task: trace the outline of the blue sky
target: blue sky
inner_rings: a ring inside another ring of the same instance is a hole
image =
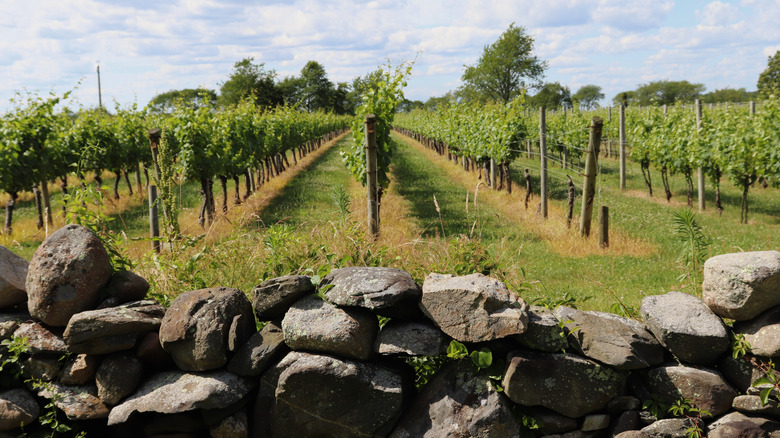
[[[155,94],[172,89],[203,87],[215,89],[227,78],[235,61],[251,56],[282,77],[295,74],[311,59],[323,64],[332,81],[347,81],[371,71],[388,59],[394,63],[418,58],[406,92],[407,98],[424,100],[459,87],[463,66],[475,63],[485,45],[492,43],[513,22],[535,37],[535,53],[549,62],[546,81],[558,81],[575,91],[584,84],[600,85],[609,100],[619,92],[636,88],[638,84],[665,79],[703,83],[709,91],[727,87],[755,89],[758,76],[766,66],[768,57],[780,49],[780,0],[675,0],[435,0],[413,1],[389,0],[365,1],[327,0],[264,1],[216,0],[2,0],[0,10],[0,109],[7,110],[16,91],[61,92],[77,87],[74,100],[85,106],[97,106],[96,61],[100,62],[104,105],[137,103],[143,107]]]

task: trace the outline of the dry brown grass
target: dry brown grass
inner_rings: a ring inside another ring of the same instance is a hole
[[[538,197],[532,197],[532,204],[527,210],[524,206],[525,191],[516,185],[512,194],[502,191],[489,190],[477,177],[476,173],[465,172],[461,166],[426,148],[420,143],[406,136],[401,136],[404,140],[426,156],[433,163],[444,170],[448,176],[471,192],[471,200],[475,195],[479,202],[488,204],[504,218],[518,224],[522,229],[535,235],[545,242],[553,253],[571,257],[583,257],[591,255],[611,255],[648,256],[658,252],[657,246],[645,240],[630,237],[622,233],[610,230],[609,239],[609,247],[605,249],[599,247],[596,228],[597,222],[593,223],[591,236],[583,238],[578,235],[579,219],[575,214],[571,228],[567,228],[565,213],[562,208],[554,203],[548,203],[548,218],[544,221],[537,212]],[[575,211],[580,208],[580,204],[575,202]]]

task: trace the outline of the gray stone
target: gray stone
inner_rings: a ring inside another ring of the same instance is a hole
[[[57,383],[52,383],[43,387],[38,391],[38,395],[45,398],[53,401],[55,406],[64,412],[69,420],[85,420],[102,419],[107,417],[109,413],[108,409],[100,400],[97,396],[97,389],[94,385],[74,386],[68,386]]]
[[[377,337],[375,344],[375,351],[380,354],[387,355],[432,356],[445,355],[450,341],[439,328],[430,323],[390,320],[382,329]]]
[[[242,376],[260,376],[280,354],[289,350],[284,341],[284,336],[281,327],[274,323],[268,323],[261,331],[254,334],[250,338],[244,345],[239,348],[229,362],[227,369],[229,371]]]
[[[714,416],[718,416],[730,410],[733,401],[737,394],[735,390],[727,383],[718,371],[674,365],[657,367],[646,371],[645,382],[649,390],[662,402],[671,405],[681,398],[689,399],[694,407],[708,411]]]
[[[339,308],[312,295],[303,298],[292,305],[286,314],[282,322],[285,343],[293,350],[305,350],[333,354],[341,357],[365,360],[371,356],[373,345],[378,329],[378,322],[376,316],[366,309],[358,308]]]
[[[29,263],[5,247],[0,244],[0,309],[14,306],[23,303],[28,300],[25,285]]]
[[[687,429],[691,428],[694,424],[690,419],[684,418],[672,418],[659,420],[641,429],[641,432],[645,434],[648,438],[687,438]]]
[[[23,361],[23,373],[26,377],[37,380],[50,381],[55,380],[58,376],[62,368],[62,364],[56,356],[44,355],[46,356],[32,356]]]
[[[115,300],[119,304],[136,301],[144,300],[149,290],[150,286],[147,280],[131,271],[124,270],[113,273],[106,288],[106,298]]]
[[[173,301],[164,316],[159,332],[160,340],[164,350],[170,353],[177,366],[181,369],[189,371],[204,371],[224,366],[233,352],[245,343],[256,330],[254,315],[250,302],[240,290],[228,288],[211,288],[182,293]]]
[[[367,308],[377,314],[392,318],[407,318],[419,315],[418,305],[421,295],[420,287],[407,272],[398,269],[381,267],[348,267],[333,270],[323,278],[321,288],[325,291],[325,295],[329,302],[342,306],[354,306]]]
[[[766,361],[766,359],[759,358],[752,355],[736,358],[731,355],[725,355],[718,363],[718,369],[732,386],[740,393],[744,393],[749,391],[753,382],[757,379],[765,376],[764,372],[756,365]],[[780,380],[780,372],[776,370],[772,373]]]
[[[406,410],[389,438],[430,438],[450,436],[454,430],[461,436],[478,437],[510,437],[516,434],[520,426],[513,416],[511,403],[493,388],[487,376],[475,373],[469,361],[457,361],[447,365],[434,376]]]
[[[775,357],[780,356],[780,306],[776,306],[764,312],[756,318],[749,321],[739,322],[734,323],[733,330],[736,334],[742,334],[751,347],[752,354],[764,357]],[[777,293],[780,294],[780,288]]]
[[[154,301],[149,300],[128,303],[115,307],[77,313],[70,319],[63,335],[64,340],[70,351],[78,353],[95,354],[104,354],[133,348],[139,336],[151,331],[155,331],[160,327],[162,319],[165,313],[165,309]]]
[[[46,324],[53,326],[65,326],[74,314],[95,308],[100,298],[100,291],[108,282],[111,272],[109,257],[99,238],[87,228],[79,225],[71,224],[57,230],[42,243],[35,252],[29,265],[25,286],[28,294],[28,308],[31,315]]]
[[[18,428],[23,424],[28,425],[34,421],[40,415],[40,408],[34,397],[25,389],[12,389],[0,393],[0,431],[6,431]]]
[[[283,317],[289,307],[296,301],[302,297],[311,294],[315,292],[315,288],[311,281],[309,276],[299,275],[290,275],[287,276],[275,278],[264,281],[253,290],[253,300],[252,305],[259,321],[268,321],[278,319]]]
[[[460,277],[454,277],[450,275],[431,274],[424,280],[421,307],[424,313],[431,319],[448,335],[461,342],[479,342],[493,340],[525,332],[528,325],[528,306],[524,300],[511,291],[500,281],[478,273]]]
[[[94,355],[78,354],[67,362],[60,373],[59,378],[60,383],[67,385],[84,385],[94,378],[97,367],[97,361]]]
[[[772,417],[776,419],[780,418],[780,408],[777,401],[770,399],[766,405],[762,404],[760,396],[756,395],[741,395],[734,398],[732,405],[733,408],[738,411],[748,415],[756,415]]]
[[[739,321],[750,320],[772,307],[780,305],[780,251],[759,251],[718,255],[707,260],[704,265],[702,291],[703,300],[715,313],[721,316]]]
[[[635,410],[620,412],[611,429],[611,436],[617,436],[623,432],[632,431],[638,431],[643,425],[640,418],[639,412]]]
[[[714,438],[729,438],[770,437],[774,438],[780,436],[780,422],[774,421],[764,418],[747,416],[739,412],[731,412],[711,423],[707,428],[707,436]],[[746,423],[752,423],[766,434],[764,436],[753,427]],[[743,436],[738,434],[743,432],[747,434]]]
[[[571,354],[551,354],[526,351],[514,351],[507,356],[507,367],[502,383],[506,395],[514,402],[526,406],[542,406],[573,418],[582,416],[604,408],[611,399],[623,394],[628,374]]]
[[[273,388],[275,397],[266,411],[272,417],[265,424],[256,415],[255,420],[260,430],[270,426],[270,437],[315,436],[342,437],[364,437],[385,436],[401,413],[405,396],[405,380],[399,372],[373,364],[293,351],[262,377],[263,387]],[[262,390],[257,405],[263,406]]]
[[[633,411],[639,409],[641,405],[641,401],[637,398],[632,396],[619,396],[609,401],[607,405],[607,412],[613,414],[619,413],[625,411]]]
[[[542,435],[559,434],[573,431],[578,428],[578,420],[573,418],[567,417],[549,409],[537,406],[529,409],[528,414],[535,420],[538,427],[536,430],[537,433]]]
[[[638,321],[603,312],[586,312],[564,306],[556,308],[555,313],[559,320],[564,322],[570,345],[577,351],[587,357],[618,369],[629,370],[641,369],[660,364],[664,358],[665,351],[652,334]]]
[[[645,297],[641,304],[641,315],[646,326],[661,343],[665,347],[676,356],[684,361],[699,365],[707,365],[716,361],[722,354],[728,350],[730,345],[728,333],[723,321],[708,308],[701,300],[691,295],[680,292],[670,292],[664,295],[657,295]]]
[[[142,362],[130,354],[126,353],[115,353],[103,359],[98,368],[95,378],[98,392],[98,396],[103,403],[108,406],[113,406],[117,405],[119,401],[136,390],[141,383],[143,372]]]
[[[209,430],[211,438],[247,438],[249,435],[249,426],[248,419],[245,409],[238,412],[225,418],[215,425],[211,426]]]
[[[540,306],[530,306],[528,313],[529,317],[527,330],[521,334],[515,335],[514,339],[524,346],[531,349],[548,352],[562,352],[568,345],[564,329],[559,324],[559,320],[551,310]]]
[[[65,354],[68,350],[66,345],[62,337],[62,331],[55,329],[53,331],[36,322],[30,321],[21,324],[18,329],[14,332],[14,337],[27,339],[28,348],[28,352],[33,355],[42,354]]]
[[[256,386],[257,382],[225,371],[215,371],[207,373],[189,373],[176,370],[156,374],[144,382],[138,390],[123,402],[112,409],[108,419],[108,426],[124,423],[134,413],[153,412],[165,414],[170,414],[186,412],[198,409],[214,409],[230,406],[240,401]]]
[[[584,417],[582,425],[581,430],[585,432],[601,430],[608,428],[610,423],[610,419],[609,415],[601,414],[591,414]]]
[[[615,435],[614,438],[648,438],[648,435],[646,434],[640,430],[627,430],[629,431],[624,431]]]

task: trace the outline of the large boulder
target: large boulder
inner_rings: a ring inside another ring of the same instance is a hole
[[[722,320],[716,315],[699,299],[691,295],[680,292],[670,292],[663,295],[656,295],[645,297],[641,303],[641,313],[642,319],[646,326],[660,342],[666,348],[681,360],[699,365],[707,365],[716,361],[730,347],[728,332]]]
[[[513,415],[511,403],[494,388],[486,375],[475,373],[469,361],[458,361],[449,364],[439,371],[405,411],[390,436],[392,438],[433,438],[447,436],[453,431],[458,431],[462,436],[481,437],[513,437],[521,427]]]
[[[284,341],[284,336],[281,327],[274,323],[269,323],[259,332],[253,334],[247,342],[238,349],[228,364],[227,370],[242,376],[260,376],[282,352],[286,352],[288,348]]]
[[[609,313],[599,312],[586,312],[564,306],[556,308],[555,313],[559,320],[563,321],[569,338],[569,343],[584,356],[619,369],[630,370],[641,369],[660,364],[663,360],[665,351],[652,334],[640,322]]]
[[[542,406],[572,418],[579,417],[606,407],[610,400],[623,394],[628,373],[616,370],[572,354],[552,354],[527,351],[516,351],[508,354],[506,371],[502,383],[506,395],[514,402],[526,406]]]
[[[0,393],[0,431],[5,431],[15,429],[23,425],[29,425],[37,418],[40,412],[40,407],[34,397],[25,389],[12,389]]]
[[[326,298],[331,302],[338,305],[364,307],[380,315],[393,318],[409,318],[419,315],[418,303],[421,295],[421,288],[408,273],[399,269],[380,267],[348,267],[333,270],[323,278],[321,287],[325,292]]]
[[[528,306],[524,300],[498,280],[478,273],[460,277],[449,275],[431,274],[424,280],[421,308],[446,334],[461,342],[480,342],[493,340],[525,332],[528,326]]]
[[[282,322],[285,343],[293,350],[304,350],[332,354],[342,357],[362,360],[366,360],[371,356],[374,342],[378,328],[378,321],[375,315],[366,309],[358,308],[339,308],[313,295],[301,299],[292,305],[286,314]]]
[[[713,438],[761,438],[765,437],[772,438],[780,436],[780,423],[766,418],[747,416],[739,412],[730,412],[707,426],[707,436]]]
[[[655,395],[661,402],[671,405],[682,397],[691,401],[693,406],[709,411],[714,417],[726,412],[731,408],[733,400],[737,395],[736,391],[728,384],[719,372],[712,370],[674,365],[675,366],[661,366],[648,370],[645,376],[645,382],[651,394]]]
[[[227,408],[234,405],[243,399],[258,384],[254,380],[241,377],[226,371],[215,371],[207,373],[189,373],[176,370],[156,374],[144,382],[138,390],[123,402],[112,409],[108,419],[108,426],[125,423],[133,413],[151,412],[165,414],[172,414],[186,412],[198,409],[205,410]]]
[[[72,224],[59,229],[47,238],[37,249],[30,262],[25,286],[28,294],[28,308],[31,315],[46,324],[54,326],[65,326],[74,314],[95,308],[100,299],[100,291],[107,283],[111,274],[111,267],[109,257],[100,239],[92,232],[83,226]]]
[[[718,255],[707,260],[704,265],[702,291],[703,300],[715,313],[721,316],[739,321],[752,319],[768,309],[780,304],[780,251],[759,251]]]
[[[426,322],[414,322],[390,320],[382,329],[377,337],[375,344],[375,351],[381,355],[433,356],[438,356],[446,353],[449,341],[445,334],[433,324]]]
[[[747,321],[735,322],[733,326],[733,331],[737,334],[742,334],[750,345],[752,353],[758,356],[767,357],[775,357],[780,356],[780,306],[776,306],[764,312],[754,319]]]
[[[164,307],[151,300],[146,300],[128,303],[114,307],[77,313],[70,319],[63,335],[64,340],[70,351],[78,353],[97,354],[104,354],[133,348],[138,337],[148,332],[155,331],[160,327],[165,311]]]
[[[296,301],[302,297],[313,293],[316,290],[309,276],[299,275],[290,275],[287,276],[269,279],[264,281],[253,290],[253,300],[252,304],[258,320],[261,321],[268,321],[282,318],[289,307]]]
[[[401,413],[408,383],[402,374],[395,370],[368,363],[300,352],[291,352],[278,364],[262,377],[262,386],[273,390],[271,400],[259,400],[258,405],[270,407],[264,414],[271,416],[265,425],[256,415],[256,429],[267,429],[267,436],[274,437],[311,436],[344,437],[367,436],[385,436]],[[259,399],[265,395],[262,390]]]
[[[164,350],[170,353],[175,363],[180,369],[188,371],[203,371],[219,368],[227,363],[231,354],[245,343],[256,330],[254,315],[249,299],[238,289],[219,287],[185,292],[179,295],[171,304],[162,320],[159,334],[161,344]]]
[[[28,300],[25,285],[29,263],[5,247],[0,244],[0,309],[14,306],[23,303]]]

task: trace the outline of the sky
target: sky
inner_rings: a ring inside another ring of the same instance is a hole
[[[408,100],[425,100],[458,88],[464,67],[476,63],[484,47],[493,42],[514,22],[535,39],[534,53],[549,63],[544,80],[557,81],[574,91],[589,83],[603,87],[605,105],[618,93],[656,80],[685,80],[706,85],[707,92],[728,87],[755,90],[758,76],[766,68],[768,58],[780,49],[780,0],[490,0],[388,0],[366,1],[327,0],[257,1],[219,0],[0,0],[0,111],[10,110],[15,93],[60,94],[74,89],[74,106],[98,106],[97,64],[100,68],[103,105],[111,107],[115,104],[145,106],[154,95],[173,89],[205,87],[216,90],[228,77],[235,62],[250,56],[280,77],[297,75],[309,59],[323,64],[332,82],[350,81],[389,61],[393,64],[417,59],[405,93]]]

